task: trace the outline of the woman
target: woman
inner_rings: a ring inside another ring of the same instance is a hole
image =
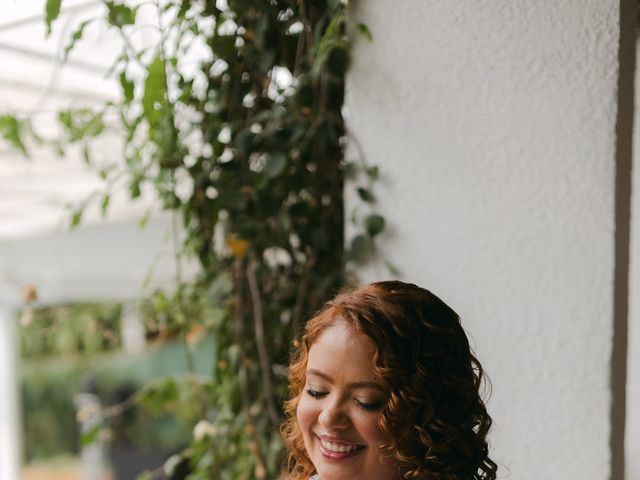
[[[409,479],[432,480],[454,480],[495,479],[497,466],[489,457],[486,437],[492,423],[478,392],[484,374],[480,364],[471,352],[468,341],[456,313],[432,293],[417,286],[396,281],[375,283],[351,292],[340,294],[308,322],[302,339],[294,343],[295,349],[289,375],[291,399],[285,405],[287,419],[282,431],[289,453],[283,470],[286,480],[392,480]]]

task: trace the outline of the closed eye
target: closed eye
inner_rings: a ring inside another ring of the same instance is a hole
[[[323,397],[327,395],[328,392],[320,392],[310,388],[306,390],[307,394],[312,397],[318,399]]]
[[[383,406],[383,402],[367,403],[356,399],[355,401],[358,406],[364,410],[369,411],[376,411],[380,410]]]

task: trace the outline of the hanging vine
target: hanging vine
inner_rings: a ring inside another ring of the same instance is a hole
[[[104,16],[81,22],[63,52],[70,56],[93,22],[105,22],[121,35],[123,48],[112,69],[121,89],[121,100],[99,107],[61,111],[59,118],[64,134],[60,145],[80,143],[86,161],[92,164],[91,139],[115,128],[123,137],[122,161],[99,169],[106,186],[96,198],[105,213],[116,185],[125,185],[132,200],[152,188],[165,209],[173,212],[185,236],[177,255],[195,255],[202,266],[198,279],[179,278],[175,293],[157,292],[148,300],[169,319],[170,328],[187,338],[198,330],[211,331],[217,358],[209,380],[196,379],[190,385],[202,407],[191,445],[164,465],[167,475],[179,465],[189,465],[190,479],[211,478],[231,480],[277,478],[283,449],[277,431],[282,418],[281,405],[287,393],[285,383],[289,344],[312,312],[346,283],[346,264],[363,260],[384,227],[384,219],[372,212],[357,220],[361,232],[345,250],[343,193],[346,173],[358,170],[366,180],[356,189],[363,202],[373,206],[372,183],[378,178],[377,168],[343,160],[346,135],[342,109],[352,35],[371,36],[365,26],[349,24],[347,2],[336,0],[267,0],[115,2],[104,0]],[[7,140],[27,154],[24,137],[29,130],[28,120],[9,115],[0,118],[0,129]],[[49,32],[61,11],[61,0],[47,0],[44,18]],[[141,29],[153,28],[158,42],[141,48],[135,41]],[[159,391],[160,400],[170,403],[178,388]],[[71,224],[79,224],[85,204],[74,209]],[[197,64],[188,68],[185,58]]]

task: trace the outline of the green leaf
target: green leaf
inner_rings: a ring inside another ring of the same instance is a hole
[[[64,49],[63,54],[63,61],[66,61],[68,55],[75,45],[82,37],[85,27],[94,20],[88,20],[82,22],[73,34],[70,41]]]
[[[70,226],[72,229],[77,227],[80,223],[82,219],[83,213],[83,209],[81,208],[82,209],[77,209],[73,214],[71,218],[71,221]]]
[[[142,407],[154,415],[160,415],[164,410],[164,403],[161,397],[157,395],[155,391],[150,391],[140,398],[140,406]]]
[[[157,477],[150,471],[149,470],[145,470],[136,477],[136,480],[152,480]]]
[[[84,109],[69,110],[59,112],[58,119],[66,131],[70,142],[74,142],[89,137],[94,137],[102,133],[105,128],[102,112],[95,112],[86,108]]]
[[[371,240],[363,235],[358,235],[352,239],[351,243],[351,247],[349,253],[350,258],[357,263],[364,263],[368,258],[370,254],[371,248]]]
[[[36,144],[41,145],[45,143],[44,139],[43,139],[33,127],[30,121],[26,120],[28,121],[24,121],[22,125],[25,131],[29,138],[33,140]]]
[[[236,37],[231,35],[225,36],[216,36],[213,42],[212,49],[214,53],[218,58],[225,59],[229,58],[235,54],[235,47]]]
[[[4,137],[11,145],[21,151],[25,156],[29,156],[23,140],[23,130],[24,122],[11,115],[2,115],[0,118],[0,135]]]
[[[105,128],[105,125],[103,121],[103,116],[101,112],[98,112],[88,118],[84,126],[84,133],[86,136],[93,137],[97,136],[102,133]]]
[[[160,383],[149,388],[142,397],[140,401],[141,405],[152,413],[155,414],[159,414],[175,408],[179,399],[180,391],[175,381],[171,378],[167,377]]]
[[[133,9],[125,5],[121,4],[116,5],[114,2],[106,1],[106,5],[109,11],[108,16],[108,20],[110,24],[117,27],[121,27],[125,25],[130,25],[135,23],[136,15],[136,9]]]
[[[344,177],[350,179],[355,179],[356,176],[358,172],[358,166],[355,162],[351,161],[347,162],[345,162],[342,166]]]
[[[385,226],[385,221],[383,217],[377,214],[373,214],[368,216],[365,220],[365,226],[368,233],[370,237],[374,237],[383,231]]]
[[[371,180],[377,180],[379,177],[379,168],[378,166],[374,166],[366,169],[367,174]]]
[[[372,203],[375,201],[375,197],[373,195],[368,189],[361,187],[357,189],[358,194],[363,201],[368,203]]]
[[[183,460],[183,456],[180,454],[174,454],[167,459],[164,464],[163,467],[164,474],[168,477],[170,477],[175,473],[176,469],[181,463]]]
[[[401,275],[401,271],[390,262],[385,260],[384,264],[387,268],[388,269],[390,274],[391,274],[395,277],[400,277]]]
[[[173,111],[170,105],[165,104],[158,113],[158,117],[155,131],[153,132],[153,137],[158,147],[159,158],[158,159],[161,167],[171,168],[175,168],[179,166],[181,162],[181,157],[177,154],[178,146],[178,133],[174,123]]]
[[[51,27],[54,20],[56,20],[59,15],[61,8],[61,0],[47,0],[45,7],[45,20],[47,28],[47,34],[51,34]]]
[[[178,19],[184,20],[186,17],[186,15],[189,10],[191,6],[191,2],[188,0],[182,0],[182,2],[180,8],[176,17]],[[171,3],[166,6],[171,7]]]
[[[161,107],[165,102],[166,81],[165,72],[165,64],[161,56],[158,54],[147,68],[147,76],[144,85],[144,92],[142,102],[144,113],[150,126],[153,128],[157,125],[159,117],[159,111]]]
[[[100,207],[103,218],[106,214],[110,201],[110,196],[109,194],[105,194],[102,199]]]
[[[323,35],[314,52],[311,73],[312,78],[317,78],[324,66],[333,50],[338,49],[347,50],[348,44],[345,36],[343,32],[346,16],[342,13],[332,19]]]
[[[100,424],[98,424],[93,426],[89,429],[81,434],[81,442],[82,446],[87,446],[91,444],[96,441],[101,430]]]
[[[367,41],[371,42],[373,39],[373,37],[369,29],[366,24],[361,23],[357,23],[356,27],[358,31]]]
[[[216,199],[221,207],[219,208],[227,209],[232,211],[236,210],[240,210],[243,206],[245,202],[245,196],[242,191],[234,190],[229,190],[224,192],[220,191],[219,197]]]
[[[140,178],[136,176],[136,177],[133,178],[131,183],[129,187],[130,198],[133,199],[140,197],[141,193],[140,184]]]
[[[129,105],[134,98],[134,83],[127,79],[125,72],[121,72],[119,76],[120,85],[121,85],[124,97],[124,103]]]
[[[282,153],[273,153],[269,158],[264,170],[267,177],[270,178],[275,178],[281,175],[285,169],[288,163],[288,159],[286,155]]]
[[[65,150],[63,144],[59,139],[54,139],[56,140],[51,141],[50,145],[54,150],[56,154],[60,157],[64,157],[65,155]]]
[[[70,111],[60,111],[58,114],[58,119],[61,124],[69,131],[72,127],[72,115]]]
[[[138,224],[139,228],[143,228],[147,225],[152,213],[151,209],[148,209],[142,217],[138,220]]]
[[[90,165],[91,163],[91,158],[89,146],[85,143],[82,148],[82,156],[85,163],[85,164]]]

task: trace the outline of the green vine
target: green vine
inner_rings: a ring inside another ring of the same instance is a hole
[[[344,86],[352,34],[372,39],[366,26],[350,24],[346,0],[269,0],[115,2],[104,0],[104,18],[82,20],[63,52],[69,56],[93,23],[105,22],[121,36],[123,48],[111,71],[121,86],[121,100],[98,109],[84,108],[59,112],[63,137],[50,142],[63,151],[70,144],[80,144],[85,161],[98,167],[106,188],[92,197],[106,214],[114,189],[124,184],[132,201],[151,188],[166,210],[172,211],[185,237],[175,256],[196,256],[202,268],[196,280],[177,275],[175,293],[155,292],[148,300],[164,319],[162,326],[185,339],[185,353],[189,359],[188,337],[200,329],[213,334],[216,356],[210,378],[204,381],[192,371],[191,389],[201,415],[191,445],[164,465],[168,475],[175,466],[188,464],[192,480],[213,478],[227,480],[277,478],[283,449],[277,431],[282,418],[281,404],[286,397],[286,368],[290,342],[301,330],[307,317],[347,282],[348,265],[370,259],[375,239],[385,228],[384,218],[375,213],[373,186],[378,177],[378,168],[343,160],[346,133],[343,116]],[[368,212],[352,218],[360,232],[345,250],[343,193],[346,178],[354,174],[357,192]],[[93,161],[92,139],[114,130],[124,138],[121,161],[105,167]],[[0,118],[0,131],[11,144],[28,154],[29,120],[7,115]],[[139,48],[132,39],[143,29],[148,29],[151,9],[158,41],[150,47]],[[45,23],[50,31],[62,9],[60,0],[46,1]],[[71,226],[81,223],[85,203],[72,211]],[[184,59],[194,60],[198,68],[186,68]],[[134,71],[145,71],[142,79]]]

